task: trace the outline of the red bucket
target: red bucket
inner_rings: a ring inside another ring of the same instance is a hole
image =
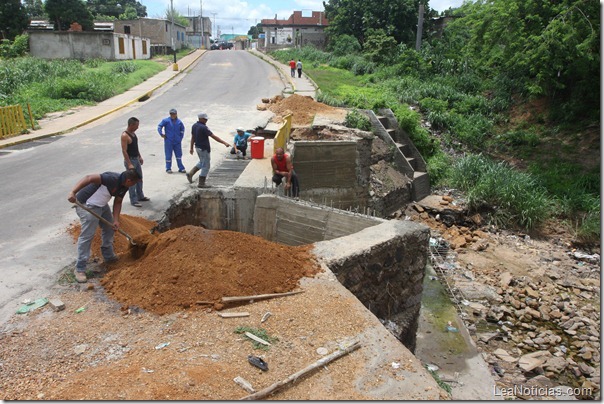
[[[256,136],[251,138],[251,158],[254,159],[260,159],[264,158],[264,138],[259,136]]]

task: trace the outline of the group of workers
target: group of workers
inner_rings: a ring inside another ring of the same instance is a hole
[[[69,202],[76,204],[75,208],[81,224],[81,229],[77,245],[77,256],[74,274],[76,281],[82,283],[87,281],[86,268],[91,252],[91,245],[97,228],[101,225],[101,253],[105,263],[111,263],[119,260],[113,249],[114,232],[119,229],[121,208],[124,195],[129,192],[130,204],[136,207],[142,207],[141,202],[151,201],[143,192],[143,176],[142,167],[144,160],[140,152],[136,132],[139,126],[139,119],[132,117],[127,121],[127,127],[121,135],[121,148],[126,170],[120,173],[108,172],[87,175],[78,181],[69,193],[67,198]],[[226,146],[239,159],[247,157],[246,153],[252,134],[241,128],[237,128],[233,143],[229,143],[216,136],[207,126],[208,117],[207,113],[198,113],[198,121],[191,127],[190,155],[195,151],[200,159],[193,168],[187,172],[182,161],[182,141],[184,137],[185,129],[183,122],[179,119],[176,109],[171,109],[168,116],[158,124],[157,131],[164,140],[165,170],[167,174],[172,174],[172,156],[175,156],[179,174],[184,172],[189,183],[193,183],[193,175],[199,171],[198,188],[206,188],[206,178],[210,169],[210,138]],[[273,174],[272,180],[278,187],[283,182],[286,194],[295,197],[299,197],[299,186],[297,177],[293,169],[292,157],[279,147],[271,158]],[[109,206],[109,202],[113,196],[113,214]]]

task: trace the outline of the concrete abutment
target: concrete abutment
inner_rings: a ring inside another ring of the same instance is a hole
[[[422,225],[407,221],[386,220],[266,193],[262,189],[246,188],[211,188],[199,191],[174,204],[166,211],[164,219],[158,223],[157,229],[162,231],[187,225],[201,226],[208,229],[238,231],[259,236],[267,240],[289,245],[314,244],[314,252],[320,262],[334,274],[340,283],[350,291],[411,351],[415,349],[416,335],[421,304],[422,284],[428,255],[429,229]]]

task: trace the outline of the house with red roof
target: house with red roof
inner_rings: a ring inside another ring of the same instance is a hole
[[[292,15],[286,20],[277,19],[277,15],[272,19],[262,19],[260,25],[261,30],[264,31],[264,39],[261,34],[258,43],[259,47],[267,49],[301,46],[312,44],[322,50],[326,44],[326,36],[324,30],[328,26],[328,22],[323,11],[305,11],[294,11]]]

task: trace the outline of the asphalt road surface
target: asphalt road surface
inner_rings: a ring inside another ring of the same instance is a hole
[[[56,283],[58,271],[76,260],[76,247],[65,231],[69,224],[78,219],[66,197],[77,181],[87,174],[124,170],[119,138],[130,116],[140,118],[140,126],[137,132],[140,150],[143,157],[144,191],[151,200],[142,209],[130,206],[128,195],[124,199],[122,213],[158,220],[172,201],[195,191],[183,174],[165,174],[163,142],[156,129],[160,120],[168,116],[169,109],[177,108],[179,117],[185,125],[185,138],[183,142],[183,163],[188,171],[198,160],[197,155],[189,155],[190,130],[200,111],[209,114],[208,126],[217,136],[231,143],[237,126],[249,129],[266,125],[272,114],[255,110],[262,98],[281,94],[285,86],[275,68],[261,59],[245,51],[208,51],[188,70],[159,90],[147,101],[132,105],[66,135],[47,138],[44,143],[27,143],[5,149],[0,158],[0,271],[0,323],[4,323],[15,311],[23,299],[44,297],[49,287]],[[212,141],[212,167],[216,167],[228,152],[224,145]],[[173,170],[177,164],[173,158]]]

